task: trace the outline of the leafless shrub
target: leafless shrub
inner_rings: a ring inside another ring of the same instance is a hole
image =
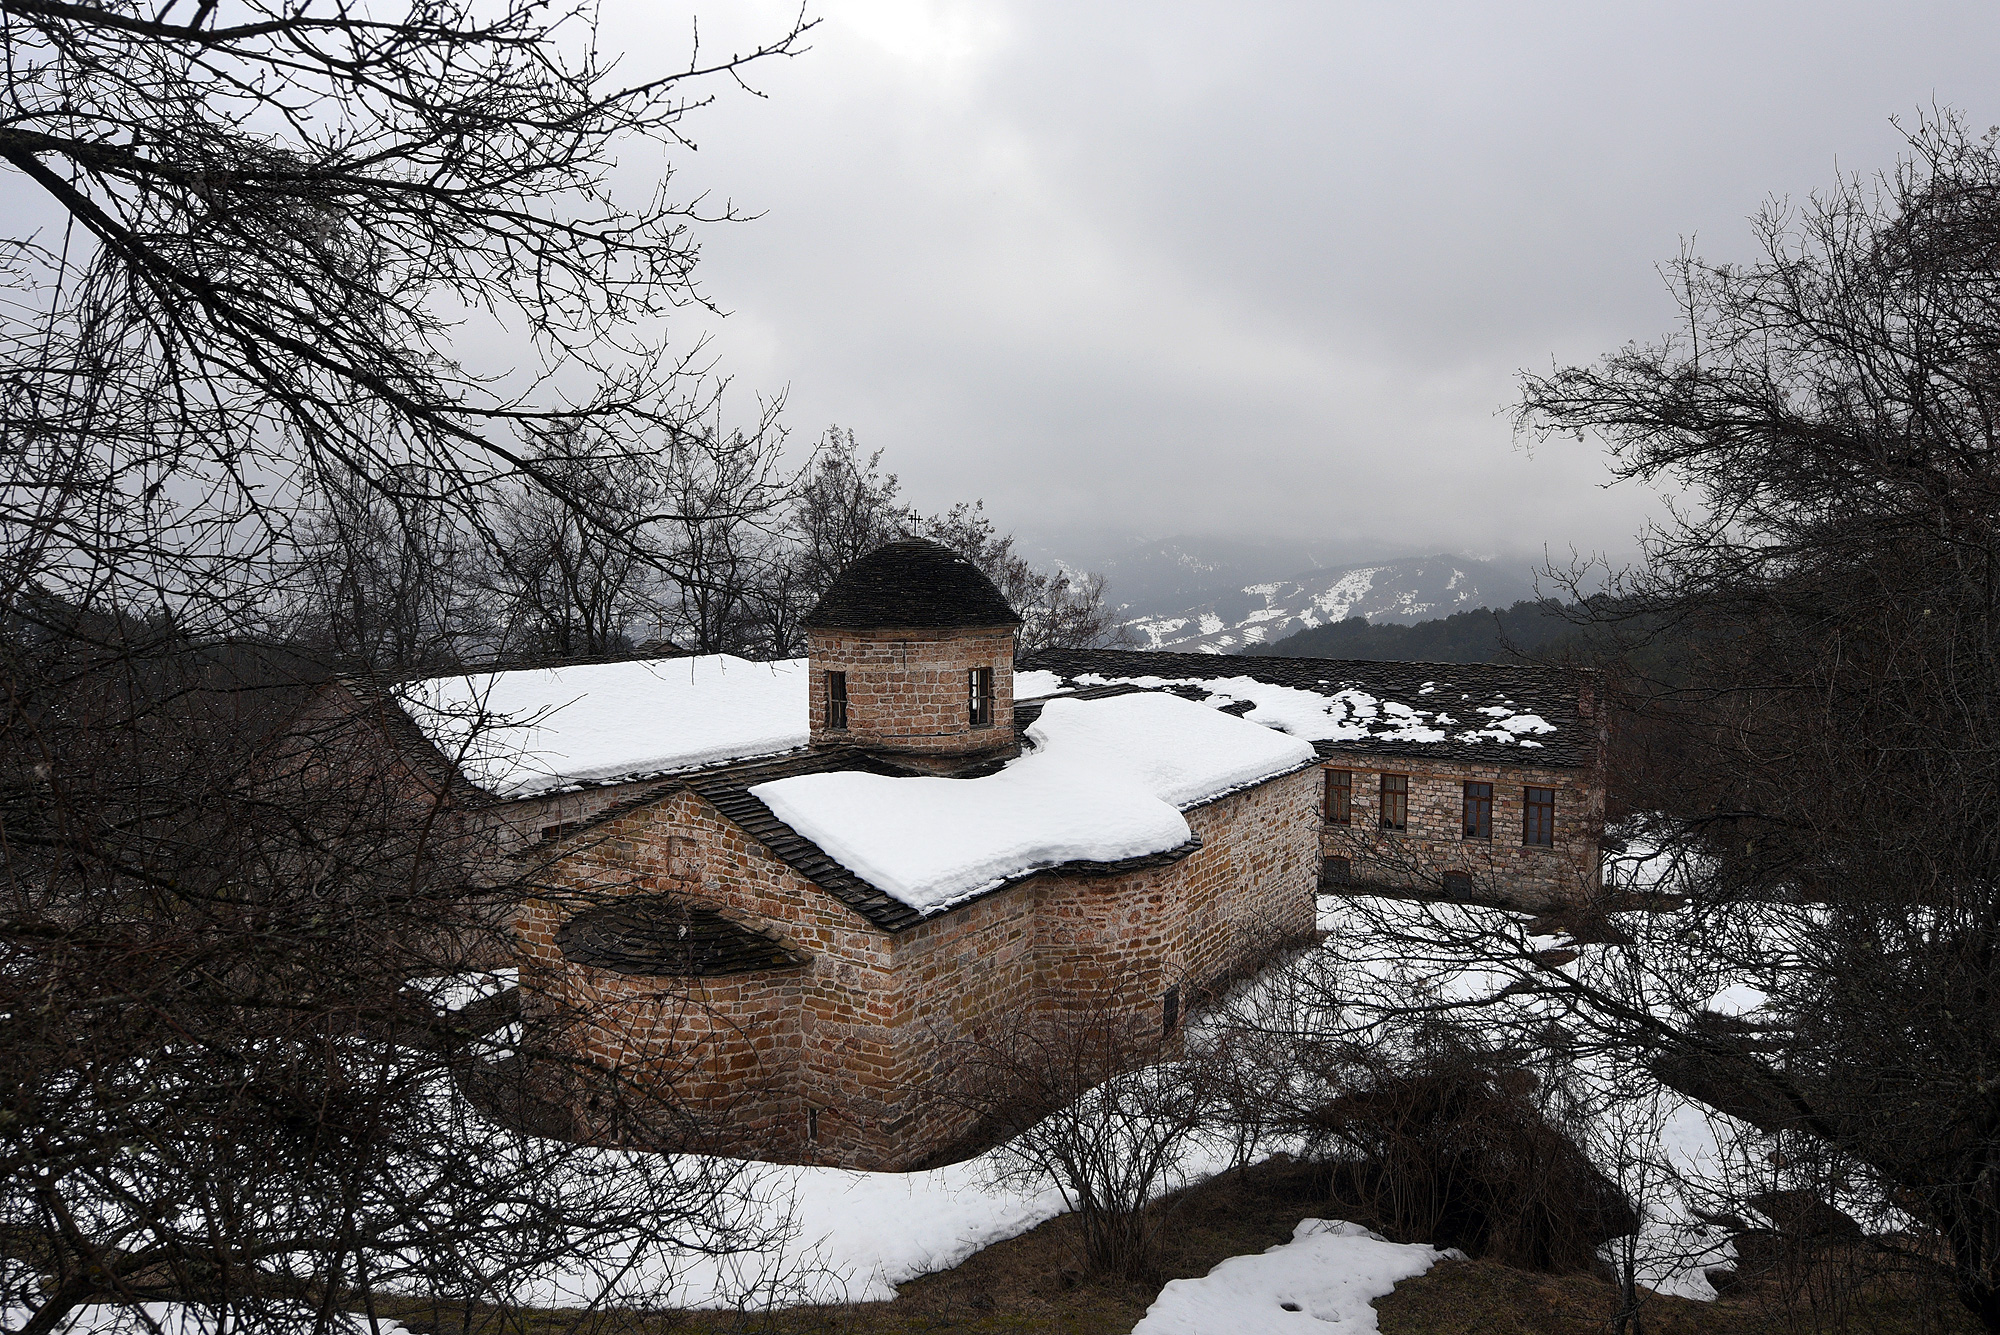
[[[1011,1023],[988,1025],[983,1035],[957,1045],[946,1097],[975,1111],[1001,1143],[995,1152],[996,1177],[1009,1185],[1055,1189],[1079,1219],[1083,1266],[1091,1273],[1128,1278],[1149,1277],[1157,1235],[1168,1213],[1143,1207],[1184,1185],[1190,1156],[1212,1125],[1216,1092],[1205,1065],[1187,1060],[1151,1017],[1140,1020],[1106,1009],[1025,1016]]]

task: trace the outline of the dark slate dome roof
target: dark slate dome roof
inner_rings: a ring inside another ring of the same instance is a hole
[[[889,544],[861,557],[840,574],[804,622],[806,627],[848,629],[997,627],[1019,625],[1021,620],[995,586],[970,560],[935,542],[917,537]]]

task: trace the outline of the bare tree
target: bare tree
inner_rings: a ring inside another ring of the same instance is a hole
[[[1055,1188],[1080,1221],[1083,1264],[1090,1272],[1134,1279],[1149,1278],[1164,1214],[1145,1207],[1189,1184],[1190,1161],[1202,1137],[1212,1130],[1216,1107],[1212,1068],[1184,1059],[1175,1036],[1162,1034],[1150,1017],[1138,1020],[1108,1007],[1022,1016],[997,1024],[960,1045],[947,1097],[975,1111],[986,1129],[1002,1139],[994,1154],[996,1176],[1009,1184]]]
[[[728,430],[713,418],[662,453],[664,514],[657,525],[674,592],[665,617],[678,643],[699,653],[748,653],[784,657],[784,619],[760,626],[760,596],[766,609],[786,583],[779,547],[785,507],[799,488],[799,478],[781,467],[778,405],[768,405],[758,428],[750,433]]]
[[[497,642],[497,628],[486,586],[486,543],[453,506],[436,496],[422,470],[405,467],[389,479],[327,486],[324,500],[296,527],[298,566],[291,580],[290,615],[281,614],[287,640],[348,670],[402,677],[425,671],[440,671],[487,656]]]
[[[534,1093],[580,1062],[558,1033],[495,1040],[413,981],[496,967],[508,905],[535,887],[491,854],[490,834],[451,783],[367,750],[366,709],[302,731],[301,702],[334,697],[322,666],[260,640],[307,595],[353,616],[327,638],[382,667],[404,665],[464,630],[461,608],[394,605],[404,562],[435,558],[448,515],[475,527],[494,486],[511,479],[618,539],[633,531],[536,446],[558,438],[669,439],[707,412],[716,390],[655,339],[660,317],[694,300],[692,210],[661,194],[627,207],[605,185],[615,141],[674,140],[705,79],[738,84],[756,59],[799,50],[800,23],[755,50],[618,86],[596,54],[591,11],[510,0],[384,6],[8,1],[0,13],[0,172],[49,226],[0,250],[0,1044],[11,1058],[0,1098],[0,1230],[9,1252],[5,1300],[40,1335],[86,1301],[178,1297],[320,1330],[395,1286],[495,1304],[539,1293],[553,1268],[583,1277],[585,1303],[619,1292],[656,1305],[671,1266],[655,1237],[714,1252],[737,1246],[721,1177],[689,1160],[604,1152],[547,1133],[564,1125]],[[707,1144],[659,1090],[611,1081],[663,1149]],[[481,320],[523,340],[483,365],[453,331]]]
[[[1000,533],[985,512],[983,502],[960,503],[940,515],[926,516],[910,511],[902,523],[906,534],[927,537],[967,557],[988,576],[1024,621],[1016,635],[1017,657],[1024,657],[1040,649],[1118,647],[1132,642],[1131,635],[1106,599],[1106,579],[1095,574],[1077,576],[1065,570],[1040,572],[1015,551],[1013,535]]]
[[[233,587],[254,603],[273,560],[283,559],[295,504],[325,478],[381,487],[407,464],[431,473],[434,493],[468,503],[482,478],[517,472],[560,492],[513,436],[521,424],[595,422],[628,438],[697,418],[706,395],[682,361],[632,335],[699,294],[693,281],[695,211],[661,194],[632,208],[603,188],[614,139],[674,138],[705,80],[740,81],[755,60],[799,50],[802,23],[756,49],[619,87],[595,54],[592,12],[513,1],[494,9],[459,0],[363,14],[338,4],[201,6],[131,2],[99,7],[19,0],[0,19],[8,78],[0,89],[0,162],[46,211],[49,237],[7,243],[0,388],[2,524],[40,579],[87,586],[113,568],[132,589],[206,601]],[[516,374],[514,354],[483,370],[450,347],[451,311],[480,312],[514,331],[542,375]],[[600,388],[578,403],[550,393],[587,377]]]
[[[55,1330],[82,1303],[181,1299],[277,1328],[320,1329],[394,1291],[497,1306],[548,1298],[553,1275],[569,1275],[575,1301],[660,1306],[683,1251],[711,1252],[768,1242],[757,1216],[736,1213],[726,1163],[651,1154],[610,1154],[575,1140],[562,1090],[580,1082],[656,1149],[708,1148],[709,1142],[664,1089],[591,1067],[559,1015],[499,1038],[448,994],[507,958],[510,905],[534,889],[493,859],[484,827],[441,786],[372,752],[381,735],[339,711],[301,723],[298,657],[183,639],[167,624],[113,621],[44,604],[35,621],[12,617],[4,644],[9,778],[0,807],[8,870],[0,912],[0,1036],[9,1055],[0,1141],[0,1227],[15,1258],[5,1304],[25,1313],[25,1335]]]
[[[1686,908],[1634,924],[1643,965],[1616,975],[1545,977],[1602,1037],[1709,1104],[1778,1139],[1814,1146],[1852,1214],[1912,1220],[1914,1231],[1883,1227],[1877,1242],[1934,1271],[1990,1331],[2000,1319],[2000,1100],[1992,1075],[2000,1050],[1993,963],[2000,955],[2000,677],[1994,606],[2000,581],[2000,375],[2000,151],[1946,114],[1914,129],[1907,161],[1876,183],[1847,180],[1798,210],[1774,207],[1760,219],[1761,257],[1740,267],[1682,256],[1669,272],[1686,321],[1677,336],[1523,381],[1525,427],[1604,436],[1618,476],[1677,482],[1692,498],[1685,512],[1646,536],[1646,567],[1625,582],[1623,607],[1674,628],[1684,642],[1679,679],[1640,698],[1678,756],[1633,803],[1658,814],[1652,827]],[[1710,1004],[1724,988],[1744,988],[1759,1004],[1743,1015]]]
[[[630,649],[634,625],[659,619],[664,598],[663,557],[651,525],[667,498],[655,457],[626,447],[601,431],[566,426],[550,432],[532,455],[537,472],[555,482],[555,491],[524,482],[490,504],[493,590],[503,610],[508,654],[537,660],[606,655]]]

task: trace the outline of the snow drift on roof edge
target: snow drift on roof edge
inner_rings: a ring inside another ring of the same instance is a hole
[[[1052,699],[1027,734],[1033,749],[991,775],[973,779],[886,776],[857,772],[802,775],[758,785],[748,790],[797,832],[884,893],[925,912],[936,912],[1020,875],[1078,860],[1106,862],[1164,852],[1185,843],[1191,834],[1182,809],[1310,763],[1316,755],[1307,743],[1170,695],[1144,693],[1097,700]]]
[[[397,700],[419,728],[479,788],[504,798],[525,798],[580,784],[614,782],[793,750],[809,742],[806,659],[759,663],[725,654],[430,678],[399,687]]]

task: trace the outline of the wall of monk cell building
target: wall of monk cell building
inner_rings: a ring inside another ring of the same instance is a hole
[[[1310,932],[1319,849],[1319,774],[1310,768],[1190,810],[1187,819],[1204,846],[1168,866],[1110,876],[1035,875],[896,933],[885,932],[785,865],[692,793],[681,792],[584,830],[554,869],[550,896],[523,907],[519,925],[526,1006],[576,1017],[575,1039],[592,1061],[667,1088],[691,1111],[727,1125],[737,1154],[898,1170],[928,1162],[971,1130],[973,1112],[945,1094],[963,1049],[1033,1014],[1110,1014],[1144,1026],[1164,1023],[1170,987],[1178,1010],[1197,1002],[1201,988],[1267,950],[1274,940]],[[631,976],[567,960],[556,934],[575,905],[628,894],[685,895],[779,940],[807,962],[798,967],[707,978]]]
[[[1605,789],[1597,768],[1494,767],[1414,758],[1348,754],[1327,761],[1321,771],[1346,771],[1352,796],[1349,822],[1326,821],[1322,841],[1324,889],[1401,889],[1538,910],[1576,903],[1596,893],[1600,883]],[[1552,840],[1546,846],[1527,841],[1529,788],[1554,792]],[[1491,785],[1490,837],[1468,837],[1466,830],[1466,783]],[[1403,777],[1407,784],[1407,814],[1403,830],[1383,828],[1383,776]]]

